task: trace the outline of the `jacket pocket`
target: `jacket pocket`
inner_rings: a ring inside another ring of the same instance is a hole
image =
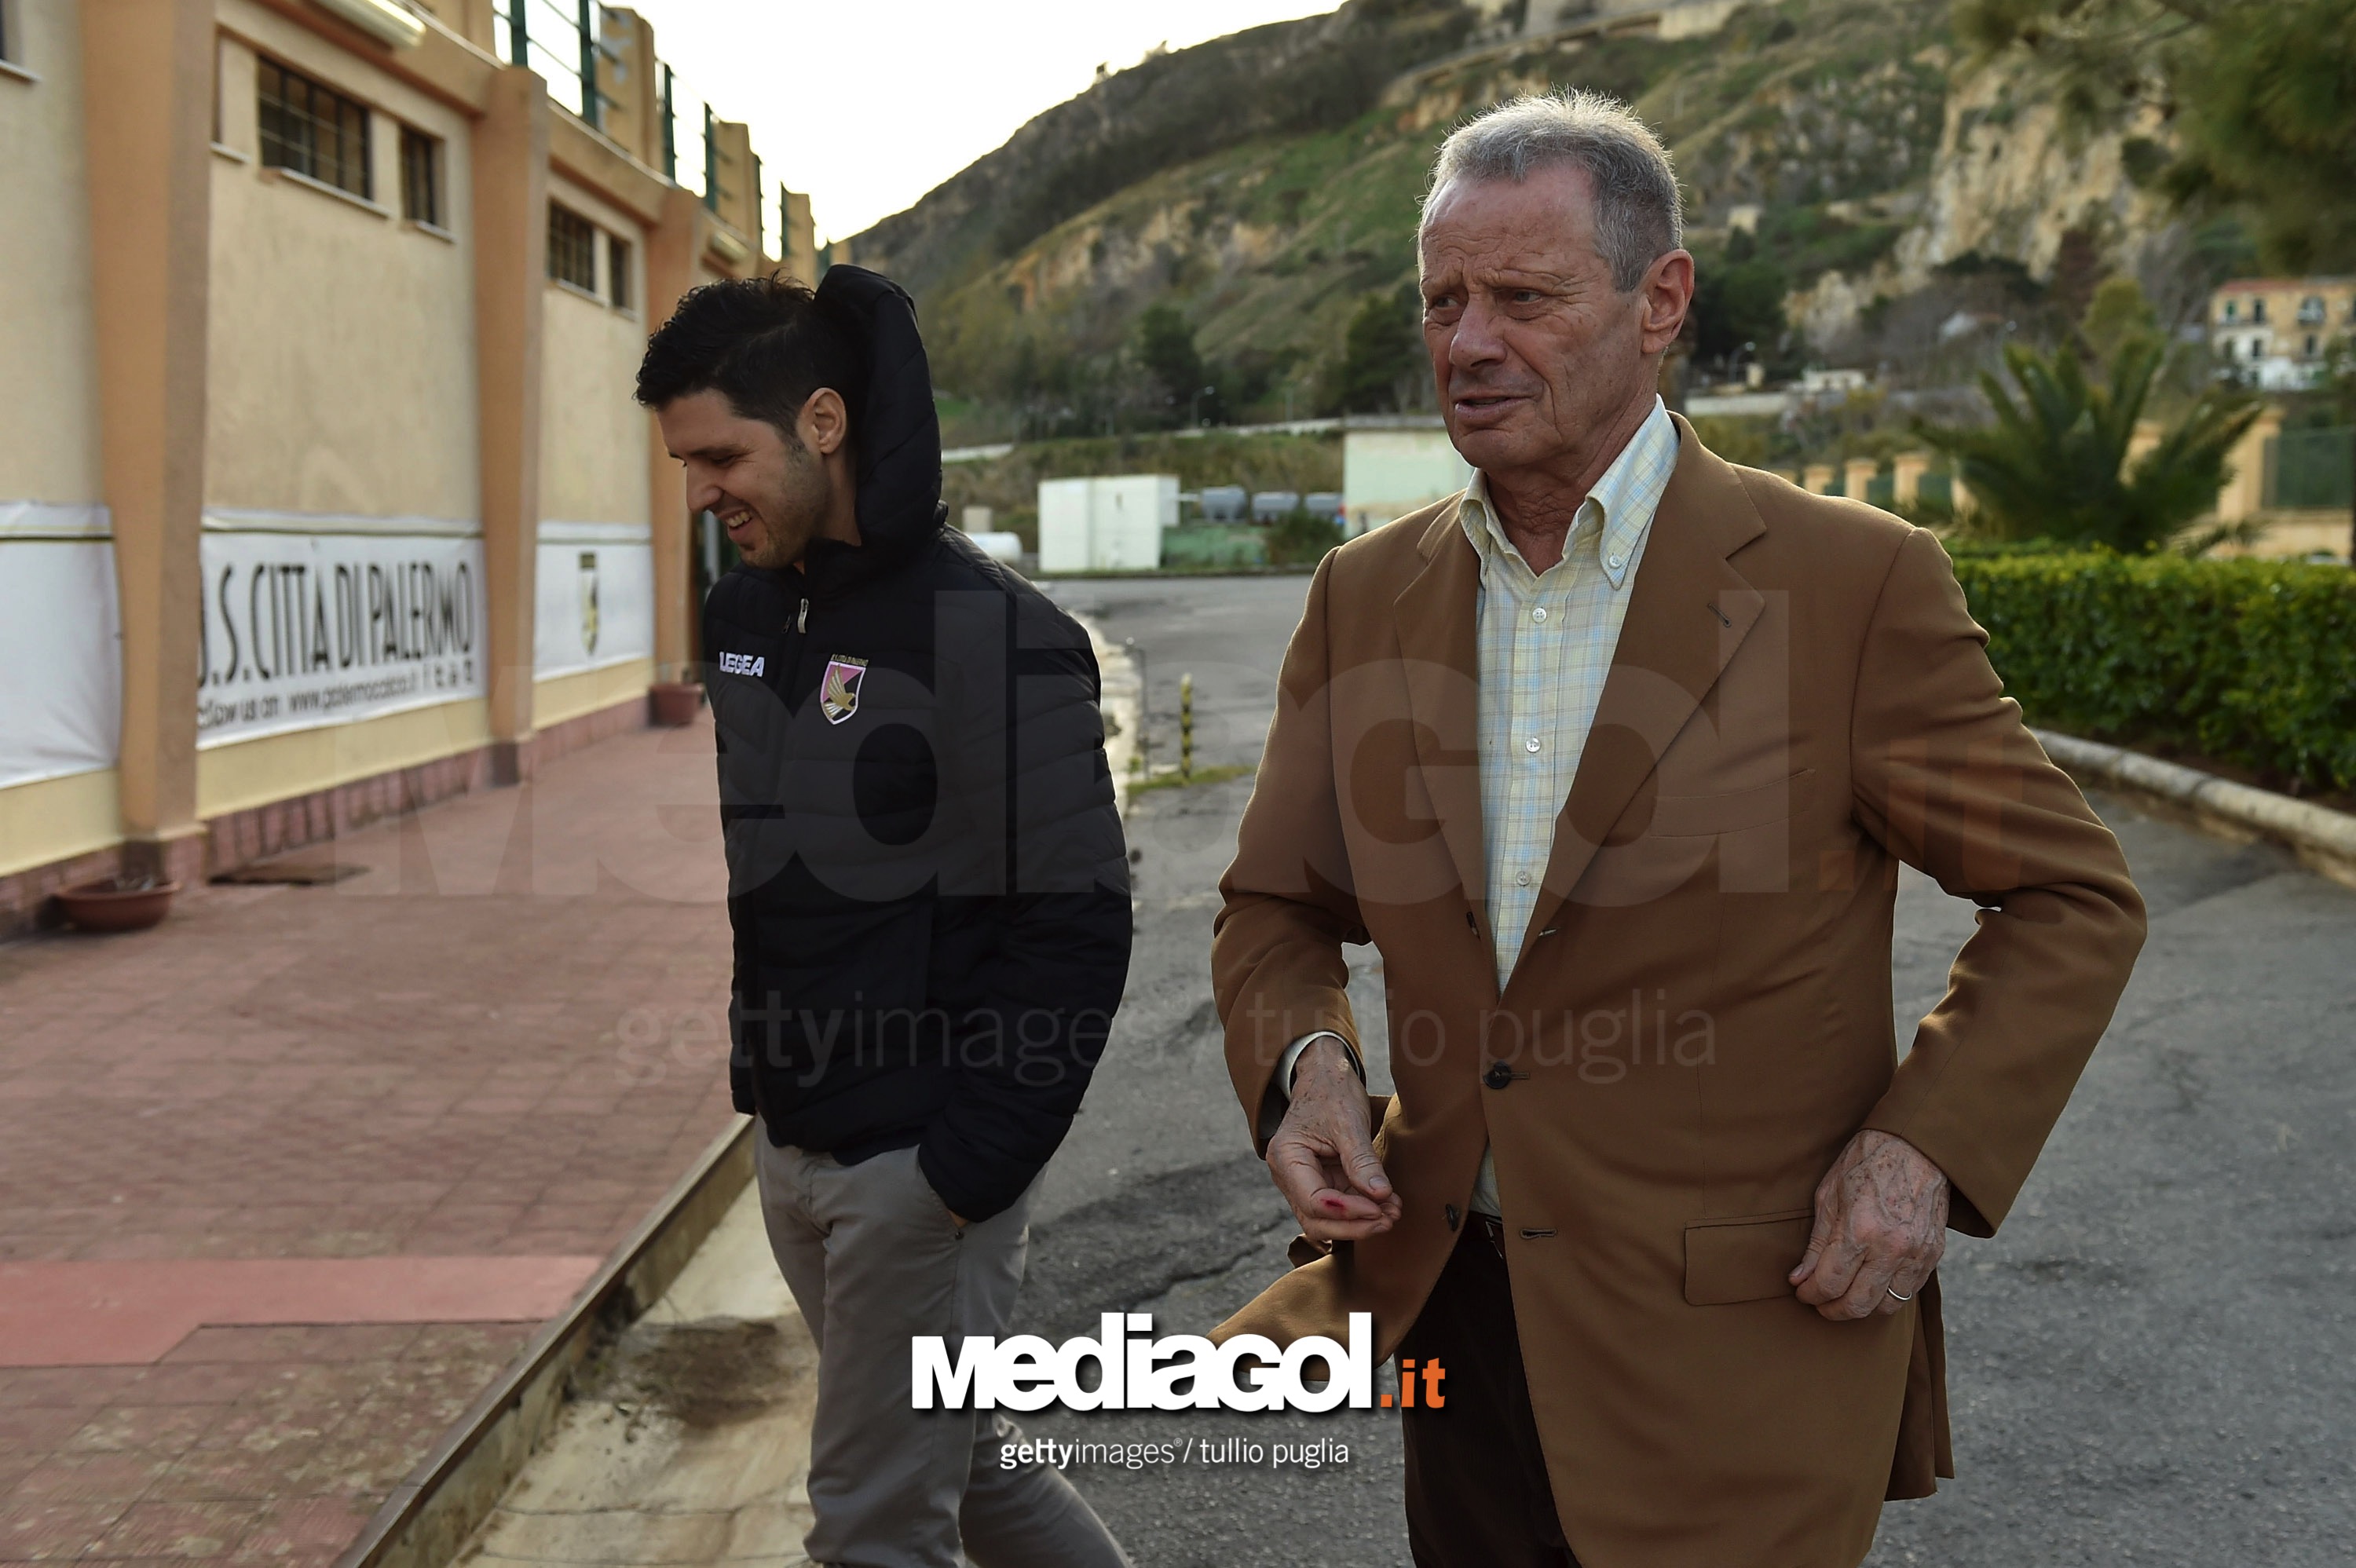
[[[1733,1304],[1794,1295],[1788,1275],[1804,1254],[1813,1222],[1812,1208],[1767,1214],[1695,1221],[1685,1227],[1685,1300],[1697,1307]]]
[[[1652,837],[1691,837],[1724,834],[1787,819],[1801,811],[1813,796],[1816,775],[1813,769],[1803,769],[1783,780],[1750,790],[1720,795],[1657,795],[1646,834]]]

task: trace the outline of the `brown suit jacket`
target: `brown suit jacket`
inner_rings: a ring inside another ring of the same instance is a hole
[[[1261,1144],[1273,1129],[1269,1077],[1289,1041],[1322,1028],[1355,1040],[1342,945],[1372,941],[1383,953],[1395,1096],[1378,1106],[1377,1147],[1405,1206],[1394,1230],[1296,1267],[1217,1331],[1338,1335],[1350,1310],[1372,1311],[1386,1355],[1412,1323],[1455,1241],[1484,1145],[1494,1147],[1530,1391],[1566,1534],[1586,1568],[1849,1568],[1865,1555],[1883,1498],[1927,1495],[1951,1468],[1935,1279],[1911,1311],[1846,1324],[1824,1320],[1785,1282],[1805,1246],[1815,1187],[1848,1138],[1867,1126],[1905,1137],[1950,1176],[1954,1228],[1987,1236],[2008,1210],[2114,1008],[2146,929],[2119,848],[2006,699],[1937,539],[1860,503],[1817,496],[1711,455],[1680,420],[1681,454],[1653,527],[1591,735],[1558,821],[1542,893],[1501,997],[1487,938],[1477,755],[1476,559],[1451,500],[1371,532],[1325,558],[1284,661],[1277,715],[1224,891],[1212,962],[1234,1084]],[[1901,1060],[1891,1030],[1890,933],[1899,860],[1982,906],[1944,997]]]

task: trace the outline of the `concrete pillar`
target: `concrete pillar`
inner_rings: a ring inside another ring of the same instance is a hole
[[[656,55],[654,28],[633,11],[617,7],[600,7],[601,46],[598,71],[600,91],[608,100],[601,130],[648,167],[660,172],[663,163],[659,61]]]
[[[1869,485],[1878,475],[1879,462],[1873,459],[1853,458],[1846,461],[1843,466],[1844,494],[1847,497],[1862,501],[1868,499]]]
[[[683,468],[668,453],[653,414],[649,411],[649,499],[655,597],[655,656],[658,681],[683,678],[682,667],[696,656],[693,642],[697,606],[693,598],[691,552],[693,547],[691,520],[686,509]],[[695,284],[704,212],[695,195],[675,187],[665,194],[661,220],[648,230],[646,295],[647,321],[650,333],[666,322],[680,297]]]
[[[80,7],[103,497],[112,512],[121,610],[123,691],[119,771],[124,872],[193,880],[203,872],[203,830],[197,817],[196,754],[207,383],[210,161],[215,40],[211,0],[95,0]]]
[[[551,110],[544,80],[530,70],[509,67],[492,79],[473,138],[476,311],[486,593],[488,606],[488,704],[495,780],[518,783],[531,773],[537,538],[540,507],[543,326]]]
[[[1804,466],[1802,472],[1802,487],[1811,493],[1821,495],[1828,493],[1835,471],[1833,465],[1826,464],[1812,464]]]
[[[784,192],[779,258],[791,278],[816,286],[819,270],[810,197],[803,193]]]
[[[1908,453],[1896,455],[1893,460],[1893,505],[1900,507],[1911,506],[1919,498],[1921,481],[1932,464],[1928,453]]]

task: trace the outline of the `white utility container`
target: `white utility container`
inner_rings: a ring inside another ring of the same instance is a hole
[[[1160,565],[1162,530],[1178,523],[1178,479],[1173,475],[1138,475],[1044,480],[1038,486],[1040,570],[1044,572],[1152,570]]]

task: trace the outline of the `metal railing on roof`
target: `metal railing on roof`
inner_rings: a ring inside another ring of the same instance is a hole
[[[596,0],[493,0],[492,9],[500,52],[509,63],[527,66],[547,80],[550,95],[594,128],[605,129],[616,101],[598,89],[602,59],[620,60],[605,40],[604,11]],[[723,154],[713,132],[716,117],[711,103],[693,91],[669,63],[658,60],[658,113],[662,131],[655,155],[664,176],[700,196],[709,210],[720,209]],[[767,215],[758,154],[751,161],[753,240],[757,249],[765,243]],[[787,195],[781,183],[776,194],[779,245],[788,231]]]

